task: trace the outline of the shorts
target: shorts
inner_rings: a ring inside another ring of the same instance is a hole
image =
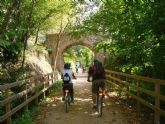
[[[62,87],[63,92],[63,96],[65,96],[65,89],[69,89],[70,94],[72,99],[73,99],[74,94],[73,87],[73,83],[63,83],[62,85],[63,89]]]
[[[73,89],[73,83],[63,83],[62,85],[64,91],[64,89],[68,89],[69,87],[69,89]]]
[[[92,83],[92,93],[97,93],[99,89],[99,86],[102,87],[103,91],[105,88],[105,84],[104,79],[96,79],[98,80],[94,80]]]

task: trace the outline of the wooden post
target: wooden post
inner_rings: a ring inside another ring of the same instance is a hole
[[[36,97],[35,102],[36,105],[38,105],[38,97]]]
[[[28,98],[27,88],[28,90],[28,84],[26,82],[25,87],[26,91],[25,100],[26,102]],[[26,104],[25,107],[25,111],[28,111],[28,104]]]
[[[38,94],[37,93],[39,92],[38,88],[38,84],[39,86],[40,84],[38,81],[40,81],[39,77],[38,79],[37,77],[37,81],[35,79],[35,89],[38,91],[34,93]],[[38,97],[36,97],[35,99],[35,103],[37,106],[38,102]]]
[[[139,115],[140,111],[140,104],[138,100],[136,102],[136,107]],[[137,88],[137,97],[140,98],[140,92]],[[138,81],[136,85],[138,88],[140,86],[139,81]]]
[[[128,95],[129,90],[129,86],[130,85],[126,86],[127,93],[126,94],[127,102],[129,99],[129,93]],[[125,81],[129,83],[128,80],[127,76],[126,78],[125,76]]]
[[[52,75],[52,85],[54,82],[54,73],[50,74]]]
[[[43,78],[44,79],[43,86],[44,84],[43,88],[45,89],[46,88],[45,83],[46,85],[45,81],[46,83],[45,79],[45,75]],[[45,90],[43,93],[43,97],[45,100]]]
[[[155,98],[155,106],[158,108],[160,108],[160,84],[158,83],[156,83],[155,86],[156,97]],[[160,113],[157,109],[155,112],[155,124],[160,124]]]
[[[49,87],[50,83],[49,79],[50,81],[50,74],[46,75],[48,76],[47,81],[47,87]],[[50,94],[49,93],[49,88],[46,92],[46,95]]]
[[[11,109],[10,108],[10,103],[7,103],[5,106],[5,110],[7,114],[8,111],[9,113]],[[10,89],[6,89],[8,90],[5,90],[5,96],[7,99],[10,95]],[[9,117],[8,119],[7,117],[6,124],[11,124],[11,117]]]
[[[112,91],[116,91],[116,86],[113,84],[111,84],[112,88]],[[110,76],[114,77],[114,74],[112,73],[110,73]],[[111,82],[114,83],[114,81],[115,80],[111,79]]]

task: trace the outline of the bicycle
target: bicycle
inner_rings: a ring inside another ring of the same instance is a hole
[[[98,117],[101,117],[103,112],[103,97],[104,95],[103,90],[101,86],[99,86],[99,90],[98,91],[96,101],[97,99],[97,105]]]
[[[69,110],[71,101],[70,93],[68,88],[66,88],[65,91],[65,108],[66,114]]]

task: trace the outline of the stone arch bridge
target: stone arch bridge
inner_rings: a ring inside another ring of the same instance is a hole
[[[65,33],[61,34],[47,34],[46,37],[46,41],[45,43],[48,49],[52,51],[49,52],[49,61],[51,65],[59,71],[61,71],[64,62],[63,58],[63,54],[65,51],[67,49],[73,46],[77,45],[81,45],[86,47],[92,50],[94,54],[94,58],[98,59],[104,63],[104,59],[105,57],[102,52],[97,53],[99,52],[94,51],[94,43],[101,39],[100,38],[95,36],[89,36],[85,38],[80,38],[74,37],[68,33]]]

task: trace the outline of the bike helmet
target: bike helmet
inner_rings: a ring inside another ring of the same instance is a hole
[[[64,65],[64,69],[70,69],[70,65],[71,67],[70,63],[65,63]]]
[[[94,64],[96,64],[100,62],[96,59],[94,59]]]

